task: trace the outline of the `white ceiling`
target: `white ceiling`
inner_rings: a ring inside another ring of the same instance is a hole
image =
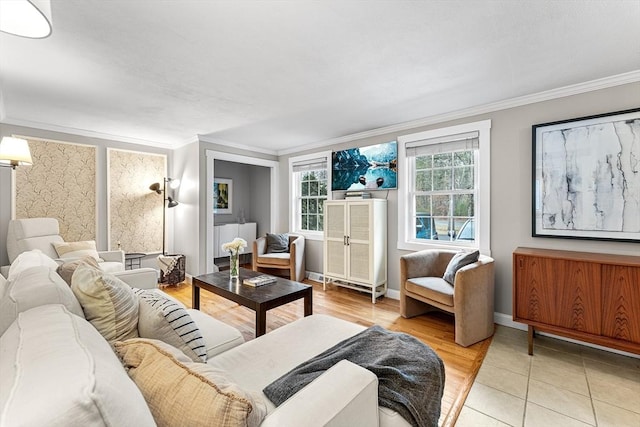
[[[333,138],[562,87],[640,70],[640,0],[576,1],[571,0],[359,1],[324,1],[52,0],[53,34],[39,41],[0,33],[0,121],[172,147],[196,140],[196,136],[274,152],[289,152]]]

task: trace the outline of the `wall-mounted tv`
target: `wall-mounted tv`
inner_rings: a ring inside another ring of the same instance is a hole
[[[392,141],[384,143],[332,152],[332,191],[364,191],[397,189],[397,141]]]

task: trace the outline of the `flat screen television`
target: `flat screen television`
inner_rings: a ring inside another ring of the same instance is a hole
[[[332,152],[332,191],[364,191],[397,189],[397,141],[393,141],[384,143]]]

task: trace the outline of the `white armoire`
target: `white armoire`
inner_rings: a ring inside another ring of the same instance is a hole
[[[385,199],[357,199],[355,200],[333,200],[324,202],[324,272],[323,289],[329,283],[369,293],[372,297],[372,302],[376,303],[376,298],[387,293],[387,204]]]

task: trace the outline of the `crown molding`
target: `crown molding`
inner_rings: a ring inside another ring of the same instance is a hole
[[[302,148],[287,149],[278,151],[277,155],[286,155],[328,146],[391,133],[395,133],[430,125],[473,116],[546,101],[608,88],[640,81],[640,70],[635,70],[630,72],[576,84],[566,86],[541,92],[486,104],[406,122],[325,140],[306,145]]]
[[[240,149],[248,151],[272,155],[276,157],[279,153],[275,150],[252,146],[233,142],[219,138],[209,137],[205,135],[198,134],[197,139],[201,142],[205,142],[233,148]]]
[[[10,118],[3,118],[0,123],[11,125],[27,127],[55,132],[65,133],[73,135],[110,140],[126,143],[136,144],[154,147],[157,148],[174,149],[174,145],[166,143],[135,138],[81,129],[50,124]]]

